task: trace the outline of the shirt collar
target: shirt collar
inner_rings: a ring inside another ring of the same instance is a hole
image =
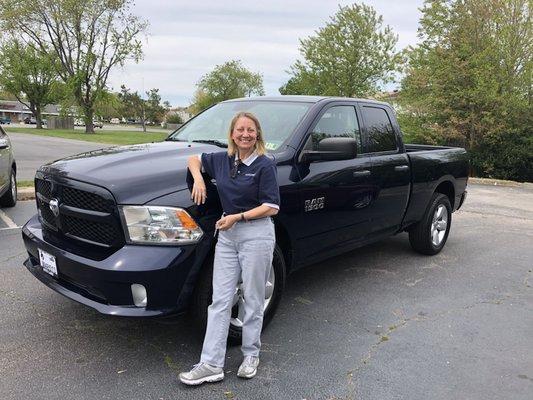
[[[247,166],[249,166],[255,161],[258,156],[257,152],[255,150],[252,154],[245,159],[240,161]],[[238,159],[238,151],[235,156],[236,159]]]

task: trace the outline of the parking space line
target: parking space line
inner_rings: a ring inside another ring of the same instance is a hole
[[[1,210],[0,211],[0,220],[1,220],[7,225],[8,229],[20,228],[21,227],[16,224],[15,224],[13,220],[6,214]]]
[[[8,228],[0,228],[0,232],[7,231],[15,230],[19,230],[22,228],[20,227],[16,226],[18,227]]]

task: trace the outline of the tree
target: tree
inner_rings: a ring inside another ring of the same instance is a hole
[[[147,98],[145,101],[145,112],[146,120],[152,123],[157,124],[161,123],[165,114],[165,108],[161,104],[161,97],[159,94],[159,89],[153,88],[146,92]]]
[[[121,90],[118,96],[122,104],[122,117],[128,119],[140,120],[142,123],[144,129],[145,129],[144,118],[145,120],[144,111],[144,103],[137,91],[133,92],[128,88],[124,85],[121,85]]]
[[[474,172],[478,175],[508,179],[533,180],[533,104],[532,100],[533,48],[533,26],[531,22],[531,12],[533,4],[530,0],[432,0],[425,3],[419,31],[420,44],[407,52],[409,61],[400,96],[403,110],[399,120],[410,132],[410,138],[421,142],[465,146],[470,152]]]
[[[137,91],[133,92],[123,84],[121,87],[121,91],[118,95],[118,97],[122,103],[123,116],[127,118],[132,118],[136,120],[140,120],[144,132],[146,132],[146,122],[149,121],[152,123],[159,124],[162,120],[165,114],[165,108],[160,104],[161,100],[161,96],[159,94],[159,89],[153,88],[146,92],[147,98],[146,100],[141,97]]]
[[[70,88],[78,105],[84,112],[87,133],[94,133],[93,120],[96,100],[101,92],[105,90],[109,74],[114,67],[123,65],[128,58],[137,62],[142,57],[142,48],[139,37],[146,29],[147,23],[129,12],[131,0],[0,0],[0,20],[4,28],[23,37],[45,53],[51,48],[57,56],[61,65],[58,71],[61,78]]]
[[[212,71],[202,77],[197,84],[197,90],[194,96],[192,108],[196,114],[197,113],[210,106],[218,102],[234,98],[244,97],[248,97],[252,95],[264,95],[263,79],[261,74],[251,72],[243,66],[240,60],[233,60],[216,66]]]
[[[50,104],[57,100],[58,96],[58,87],[57,60],[52,53],[44,54],[37,50],[32,45],[26,45],[15,39],[11,39],[0,47],[0,84],[6,91],[10,93],[30,110],[36,119],[38,129],[42,129],[42,112],[46,105]]]
[[[113,118],[118,117],[122,112],[122,103],[120,99],[118,94],[107,91],[101,91],[95,101],[95,115],[98,117],[108,121]]]
[[[183,123],[183,119],[182,118],[178,113],[176,113],[169,115],[166,119],[166,123],[173,124],[181,124]]]
[[[383,18],[371,7],[364,4],[354,4],[347,6],[340,6],[338,11],[325,26],[316,31],[316,35],[300,40],[300,54],[304,60],[297,60],[288,71],[291,76],[288,82],[279,89],[281,94],[299,94],[356,97],[369,95],[377,91],[381,85],[393,80],[395,71],[397,71],[401,57],[395,50],[397,39],[388,25],[383,28]]]

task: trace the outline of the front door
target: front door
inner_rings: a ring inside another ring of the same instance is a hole
[[[360,128],[354,104],[337,104],[324,109],[309,133],[304,150],[318,150],[318,144],[323,138],[340,137],[354,137],[358,143],[358,154],[356,158],[345,160],[312,162],[307,165],[299,164],[300,180],[296,185],[300,199],[296,237],[298,258],[305,262],[314,259],[320,254],[334,253],[336,248],[364,238],[369,230],[369,218],[365,212],[372,199],[373,188],[371,184],[371,161],[369,156],[359,154],[362,148]]]

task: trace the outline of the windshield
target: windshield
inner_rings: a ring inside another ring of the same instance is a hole
[[[228,133],[231,120],[237,112],[244,111],[253,113],[259,119],[268,151],[276,151],[281,145],[292,133],[307,111],[312,105],[311,103],[254,101],[238,101],[218,104],[202,113],[172,134],[167,140],[192,141],[211,141],[215,144],[228,145]]]

